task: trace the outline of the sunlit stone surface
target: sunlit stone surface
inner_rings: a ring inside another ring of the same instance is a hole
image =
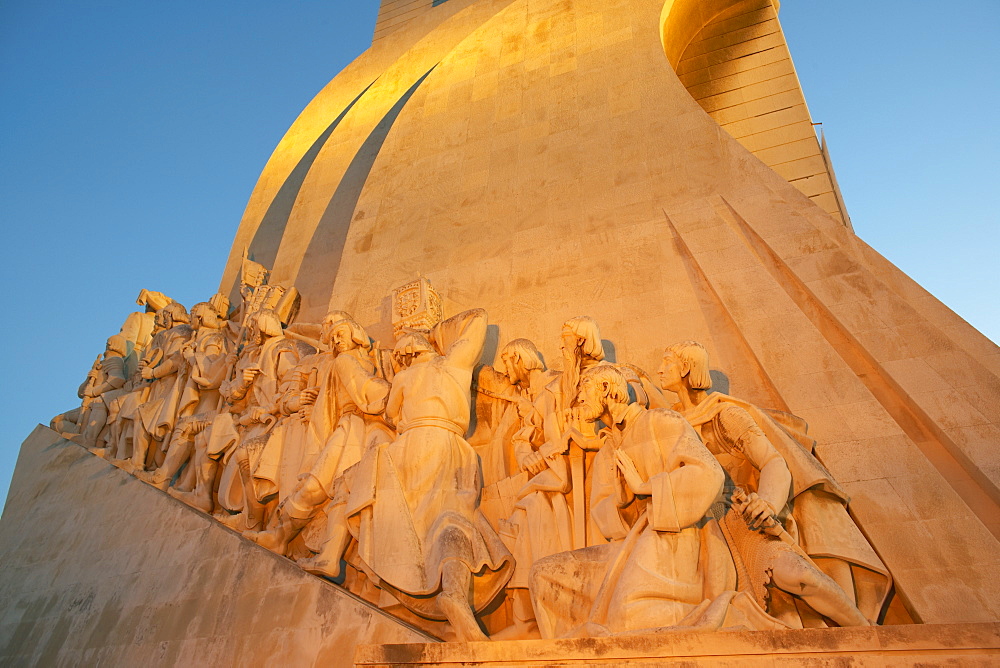
[[[3,522],[5,614],[0,657],[12,660],[205,661],[350,662],[357,644],[359,665],[535,662],[588,664],[679,656],[744,665],[778,656],[792,665],[849,653],[867,665],[989,660],[1000,615],[1000,350],[855,236],[825,148],[815,136],[772,1],[765,0],[383,0],[372,46],[318,94],[277,147],[252,194],[216,295],[188,309],[148,290],[80,387],[82,403],[50,423],[69,442],[40,427],[25,444]],[[139,484],[128,472],[183,502]]]

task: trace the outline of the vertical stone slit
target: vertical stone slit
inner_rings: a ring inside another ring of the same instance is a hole
[[[664,215],[672,233],[684,267],[695,290],[701,308],[710,322],[721,322],[726,331],[722,341],[734,340],[735,344],[728,345],[725,356],[732,363],[740,359],[748,361],[758,380],[758,386],[767,396],[767,407],[790,412],[789,407],[768,374],[712,284],[668,214],[664,210]],[[722,344],[717,341],[716,345],[721,348]]]
[[[355,155],[336,188],[309,242],[294,283],[310,286],[325,285],[332,287],[338,272],[349,227],[362,192],[375,161],[391,129],[407,103],[419,87],[438,65],[434,65],[411,86],[377,124]],[[303,312],[314,312],[326,308],[327,304],[309,304],[305,296],[315,291],[303,289]]]
[[[811,291],[766,242],[736,211],[721,195],[721,204],[716,207],[719,214],[737,232],[766,269],[842,358],[892,418],[921,451],[960,497],[993,535],[1000,539],[1000,526],[996,521],[1000,508],[1000,494],[996,488],[951,440],[910,397]]]
[[[307,175],[323,146],[348,113],[377,80],[377,79],[360,92],[317,138],[291,171],[279,189],[261,220],[249,245],[248,250],[251,258],[269,268],[274,266],[282,238],[297,197]],[[230,298],[235,301],[238,297],[237,287],[234,283],[230,291]]]

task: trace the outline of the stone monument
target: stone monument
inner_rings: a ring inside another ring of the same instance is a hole
[[[137,312],[111,337],[80,387],[80,403],[25,440],[0,530],[1,661],[13,663],[193,663],[359,665],[582,665],[662,662],[801,665],[848,654],[863,665],[991,663],[1000,642],[1000,350],[855,236],[825,146],[815,135],[772,0],[383,0],[371,48],[335,78],[300,115],[265,167],[244,214],[217,294],[188,310],[165,295],[143,290]]]

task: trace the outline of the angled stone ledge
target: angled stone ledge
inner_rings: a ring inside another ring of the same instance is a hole
[[[624,666],[628,665],[741,666],[987,666],[1000,664],[1000,623],[919,625],[860,628],[838,628],[751,632],[685,633],[623,637],[476,643],[452,643],[358,646],[355,666],[366,668],[390,666],[473,666],[487,668],[506,666]]]
[[[116,468],[41,425],[23,442],[0,526],[0,665],[305,665],[352,666],[353,648],[357,643],[428,642],[433,639],[329,583],[302,571],[292,563],[250,543],[229,529]]]

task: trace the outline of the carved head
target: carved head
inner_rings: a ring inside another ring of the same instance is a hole
[[[684,387],[697,390],[706,390],[711,388],[712,384],[710,373],[708,352],[703,345],[693,341],[686,341],[666,347],[663,360],[659,369],[660,385],[662,389],[676,391]]]
[[[397,341],[393,350],[393,358],[397,367],[402,368],[408,367],[415,361],[422,357],[426,357],[437,356],[437,352],[424,334],[414,331],[409,331],[402,335]]]
[[[184,306],[177,302],[171,302],[157,311],[155,317],[155,324],[162,329],[168,329],[178,325],[190,323],[190,318],[187,311]]]
[[[372,344],[370,338],[365,331],[353,318],[350,314],[342,311],[333,311],[326,315],[322,324],[321,342],[329,346],[338,353],[358,348],[370,350]]]
[[[221,293],[216,293],[208,300],[208,304],[212,307],[219,319],[225,320],[229,315],[230,307],[231,305],[229,297]]]
[[[501,351],[500,356],[502,371],[508,378],[512,384],[526,386],[530,379],[530,372],[536,369],[545,370],[546,366],[536,346],[529,340],[521,338],[507,343]]]
[[[581,408],[584,419],[589,420],[595,420],[601,417],[609,406],[629,403],[628,385],[624,376],[613,366],[609,364],[601,364],[589,368],[581,374],[577,399],[577,405]]]
[[[254,319],[254,328],[256,336],[250,339],[260,343],[269,338],[283,335],[283,330],[281,321],[278,315],[274,311],[265,309],[258,312]]]
[[[597,361],[602,361],[604,357],[604,352],[601,342],[600,330],[596,321],[588,316],[577,316],[565,322],[562,329],[561,338],[564,357],[572,353]]]
[[[128,342],[126,338],[120,334],[116,334],[107,339],[105,353],[105,358],[115,356],[119,356],[123,357],[127,354]]]
[[[191,310],[191,325],[197,329],[204,327],[210,329],[218,329],[222,327],[222,323],[214,307],[208,302],[201,302],[193,306]]]

